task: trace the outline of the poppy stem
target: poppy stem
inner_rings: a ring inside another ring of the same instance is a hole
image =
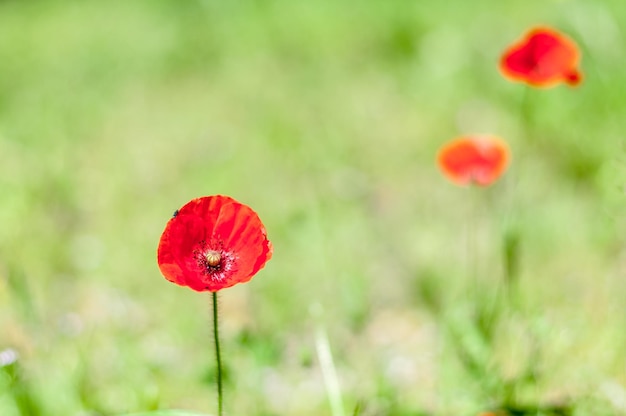
[[[480,291],[479,287],[478,252],[478,212],[479,208],[478,204],[479,192],[476,185],[472,184],[470,187],[470,203],[467,227],[467,253],[470,284],[472,285],[473,300],[477,305],[479,302],[479,295]]]
[[[222,366],[220,348],[219,334],[218,325],[218,305],[217,292],[212,292],[213,316],[213,330],[214,340],[216,359],[216,375],[217,383],[218,405],[218,416],[223,416],[223,401],[222,378]]]
[[[522,91],[522,96],[520,102],[520,109],[521,121],[523,124],[523,129],[524,133],[528,136],[532,136],[530,130],[533,124],[533,117],[531,97],[532,92],[530,87],[526,86]],[[527,137],[528,140],[532,140],[532,137]]]
[[[536,151],[539,144],[538,139],[538,132],[536,120],[533,109],[536,100],[534,98],[534,92],[530,87],[526,86],[523,90],[520,102],[520,120],[522,124],[522,131],[527,144],[526,151],[522,155],[527,154],[532,151]]]

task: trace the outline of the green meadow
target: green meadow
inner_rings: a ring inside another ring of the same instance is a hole
[[[621,0],[440,1],[378,0],[112,0],[106,1],[0,0],[0,416],[109,416],[171,408],[216,415],[215,373],[210,295],[168,283],[157,268],[156,250],[162,231],[175,210],[199,195],[226,194],[252,207],[262,219],[274,248],[273,259],[249,282],[219,292],[226,414],[233,416],[473,416],[498,409],[498,416],[626,415],[626,11]],[[504,79],[497,66],[503,50],[537,24],[561,29],[581,47],[582,85],[536,89]],[[491,187],[459,187],[444,179],[436,163],[438,149],[449,140],[465,134],[494,134],[509,143],[512,161],[505,175]],[[334,390],[319,346],[328,343],[339,389]]]

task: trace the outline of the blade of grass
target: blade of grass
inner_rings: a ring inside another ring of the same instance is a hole
[[[327,333],[321,321],[322,307],[320,304],[316,304],[311,307],[313,315],[318,317],[318,321],[315,338],[316,350],[328,398],[330,403],[332,416],[345,416],[343,403],[338,379],[329,342]]]

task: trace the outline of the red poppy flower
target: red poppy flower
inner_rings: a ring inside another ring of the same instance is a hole
[[[177,211],[167,224],[159,242],[157,258],[160,270],[167,280],[182,286],[187,286],[194,290],[215,292],[233,285],[249,281],[265,264],[272,256],[272,246],[266,235],[266,231],[257,214],[249,207],[226,196],[218,195],[193,199]]]
[[[460,185],[475,184],[483,186],[488,186],[497,180],[507,168],[509,160],[509,152],[508,147],[501,139],[491,136],[469,136],[456,139],[441,147],[438,157],[438,163],[445,176],[453,182]]]
[[[582,79],[582,75],[578,68],[580,56],[577,46],[573,41],[564,35],[550,28],[535,28],[526,34],[522,40],[509,47],[504,53],[500,62],[500,69],[504,76],[516,81],[526,82],[530,85],[538,87],[547,87],[555,85],[561,82],[574,86],[580,83]]]

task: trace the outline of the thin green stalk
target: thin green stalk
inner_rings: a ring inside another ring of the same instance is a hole
[[[327,334],[321,324],[318,328],[316,336],[316,348],[324,382],[331,407],[331,414],[334,416],[345,416],[341,393],[338,379],[331,352]]]
[[[532,137],[534,132],[530,130],[534,127],[533,104],[531,94],[532,94],[531,87],[525,86],[522,91],[522,96],[520,102],[520,115],[521,121],[523,125],[523,130],[527,137],[527,140],[531,141],[535,138]]]
[[[218,305],[217,292],[212,292],[213,314],[213,330],[214,340],[216,359],[217,382],[218,404],[218,416],[223,416],[223,401],[222,378],[222,366],[220,348],[218,325]]]
[[[512,306],[518,302],[516,297],[518,281],[520,269],[520,253],[521,237],[517,227],[511,227],[504,233],[503,240],[503,246],[502,250],[504,267],[503,268],[504,270],[505,304]]]
[[[345,416],[340,386],[334,363],[329,341],[328,336],[322,321],[323,308],[321,304],[317,303],[311,305],[310,311],[317,321],[315,338],[316,350],[322,374],[323,381],[326,388],[327,395],[330,403],[332,416]]]
[[[478,204],[479,190],[477,186],[471,183],[469,191],[469,205],[470,203],[467,225],[467,265],[469,273],[470,283],[472,287],[472,293],[474,306],[480,302],[479,296],[480,292],[479,277],[479,266],[478,257],[479,253],[478,242],[479,241],[478,234],[479,210]]]

